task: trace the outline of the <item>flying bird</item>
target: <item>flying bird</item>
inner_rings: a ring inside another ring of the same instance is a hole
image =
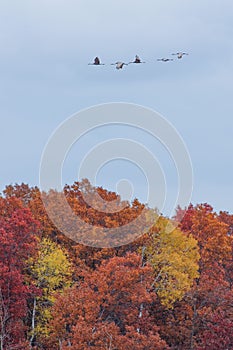
[[[101,63],[99,57],[95,57],[93,63],[89,63],[88,65],[103,65],[105,64]]]
[[[113,63],[110,65],[116,65],[116,69],[118,69],[118,70],[123,68],[124,65],[129,65],[127,63],[121,62],[117,61],[119,62]]]
[[[136,55],[135,58],[135,60],[128,63],[130,64],[133,63],[139,64],[140,63],[144,63],[146,62],[142,62],[138,55]]]
[[[160,58],[162,59],[157,59],[157,61],[168,62],[169,61],[173,61],[173,59],[165,58]]]
[[[188,53],[182,52],[177,52],[179,53],[174,53],[171,55],[176,55],[178,59],[183,59],[181,58],[185,55],[188,55]]]

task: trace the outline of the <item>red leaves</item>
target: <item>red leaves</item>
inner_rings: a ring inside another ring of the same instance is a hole
[[[1,349],[10,349],[17,345],[17,349],[27,349],[25,334],[25,327],[23,320],[27,314],[27,301],[30,295],[30,288],[25,285],[24,271],[27,265],[26,261],[30,255],[35,254],[36,248],[36,231],[38,230],[39,224],[33,219],[29,209],[23,208],[21,202],[14,198],[6,199],[0,198],[0,276],[0,293],[1,345]]]
[[[197,350],[224,350],[229,349],[229,350],[233,348],[233,321],[232,306],[230,310],[224,310],[220,308],[215,311],[210,315],[208,320],[204,331],[201,338],[200,346],[197,347]]]
[[[187,235],[191,234],[197,239],[200,250],[201,259],[199,265],[200,276],[196,281],[192,289],[181,302],[177,304],[175,308],[166,319],[166,324],[170,320],[173,324],[172,329],[166,325],[162,328],[169,344],[173,346],[181,346],[182,350],[187,349],[203,350],[232,349],[232,336],[230,328],[233,320],[232,303],[232,268],[233,264],[232,259],[232,238],[229,233],[231,229],[232,219],[227,213],[216,214],[211,206],[204,204],[205,205],[190,206],[184,216],[180,225],[181,229],[185,231]],[[181,338],[176,342],[177,333],[181,333]]]

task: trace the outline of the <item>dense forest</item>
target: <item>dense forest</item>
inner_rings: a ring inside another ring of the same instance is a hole
[[[81,244],[60,232],[49,218],[44,207],[40,190],[36,187],[30,187],[26,184],[7,186],[0,197],[0,350],[27,349],[65,349],[84,350],[88,349],[111,350],[146,350],[161,349],[200,350],[233,350],[233,266],[232,253],[233,215],[226,212],[216,213],[209,204],[190,205],[187,209],[177,208],[175,218],[167,218],[160,214],[150,229],[128,244],[110,248],[99,248]],[[64,186],[64,193],[68,202],[75,214],[94,227],[122,227],[142,212],[145,206],[136,199],[120,212],[105,213],[92,208],[83,198],[83,190],[96,191],[105,201],[120,200],[118,194],[99,188],[92,189],[87,180]],[[167,224],[175,228],[166,231]]]

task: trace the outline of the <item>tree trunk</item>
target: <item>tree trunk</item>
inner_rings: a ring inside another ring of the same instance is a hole
[[[190,350],[193,350],[194,348],[194,341],[195,325],[197,316],[196,303],[196,298],[194,298],[193,305],[193,311],[192,326],[191,333],[190,346]]]
[[[142,250],[141,263],[141,267],[143,267],[145,265],[144,256],[145,251],[146,247],[144,246],[143,245]],[[138,317],[139,319],[142,318],[143,309],[144,307],[142,302],[139,309],[139,313]],[[143,282],[143,277],[141,274],[141,285]],[[140,328],[137,328],[137,332],[140,333]]]
[[[4,350],[5,345],[6,331],[6,325],[8,318],[9,320],[8,314],[8,310],[5,304],[2,293],[1,286],[0,288],[0,321],[1,325],[0,334],[0,350]]]
[[[32,334],[30,340],[30,348],[32,348],[32,344],[35,337],[35,323],[36,307],[36,297],[34,297],[33,306],[32,315],[32,319],[31,328]]]

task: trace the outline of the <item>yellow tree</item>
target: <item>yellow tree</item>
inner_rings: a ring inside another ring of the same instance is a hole
[[[37,344],[43,338],[48,336],[47,327],[49,321],[51,317],[50,313],[50,309],[55,300],[55,293],[60,292],[71,285],[72,277],[72,269],[67,253],[56,244],[47,238],[43,238],[40,244],[40,248],[37,257],[29,261],[30,267],[30,272],[36,286],[40,291],[40,296],[34,297],[33,304],[31,322],[31,331],[30,342],[31,346]]]
[[[198,277],[198,262],[200,257],[198,251],[197,241],[190,235],[190,236],[185,235],[181,230],[172,226],[172,222],[161,216],[149,232],[149,237],[144,248],[144,253],[146,260],[152,264],[154,271],[154,280],[153,285],[161,301],[164,306],[170,308],[176,300],[181,300],[184,295],[192,286],[194,279]]]

